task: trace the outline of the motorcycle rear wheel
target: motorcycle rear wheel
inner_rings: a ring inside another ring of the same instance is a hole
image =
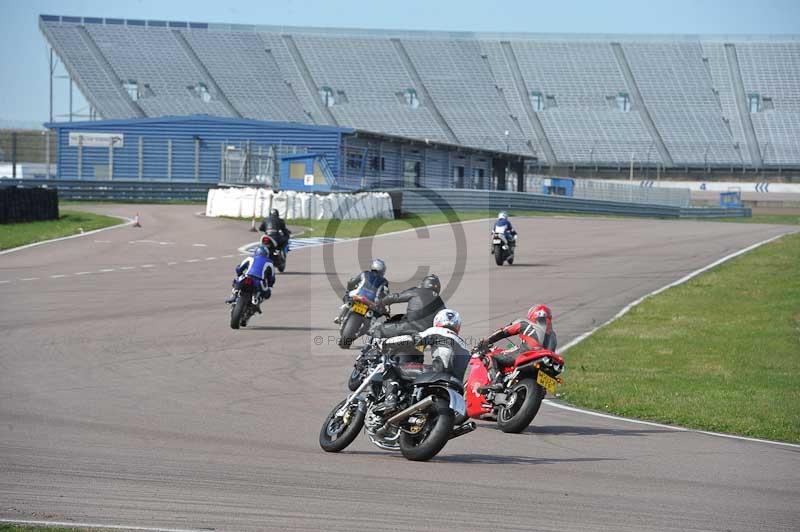
[[[418,434],[411,434],[404,431],[399,437],[399,445],[402,455],[410,461],[425,461],[429,460],[438,454],[450,438],[454,425],[454,413],[449,407],[448,403],[441,398],[437,398],[431,408],[427,411],[428,417],[424,425]]]
[[[517,433],[521,432],[528,427],[538,412],[546,392],[542,387],[535,382],[533,378],[527,378],[521,380],[510,389],[508,393],[516,393],[517,397],[515,403],[511,408],[501,407],[498,412],[497,419],[498,426],[504,433]]]
[[[248,296],[244,294],[239,294],[238,298],[233,305],[231,309],[231,314],[230,325],[232,329],[239,329],[244,311],[245,307],[248,302]]]
[[[346,422],[343,418],[337,417],[336,412],[345,404],[346,399],[335,406],[326,418],[322,425],[319,436],[319,442],[322,449],[327,452],[339,452],[344,449],[352,443],[364,425],[365,413],[357,404],[353,405],[349,411],[349,417]]]

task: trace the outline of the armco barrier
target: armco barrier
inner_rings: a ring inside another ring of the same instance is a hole
[[[13,186],[29,188],[34,187],[44,187],[58,189],[59,199],[78,200],[146,201],[205,201],[209,189],[218,186],[216,183],[204,182],[156,181],[120,180],[99,181],[91,180],[57,180],[35,179],[0,179],[0,186]]]
[[[750,217],[751,211],[747,208],[690,208],[665,205],[643,204],[583,199],[528,193],[455,189],[395,189],[387,192],[402,194],[402,212],[415,214],[447,210],[467,211],[531,210],[536,211],[602,214],[620,216],[675,218],[697,218]]]

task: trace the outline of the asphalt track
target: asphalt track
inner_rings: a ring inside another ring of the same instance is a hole
[[[129,216],[140,209],[144,228],[126,227],[0,256],[0,517],[216,530],[721,530],[797,530],[800,519],[800,452],[795,449],[605,419],[545,406],[527,433],[507,436],[484,422],[475,433],[453,441],[430,463],[413,463],[373,447],[362,437],[340,455],[322,453],[316,441],[320,424],[329,409],[345,395],[344,383],[354,352],[344,353],[326,339],[337,334],[331,321],[339,299],[329,282],[358,270],[357,254],[383,256],[395,288],[409,285],[427,264],[448,283],[462,277],[448,303],[463,314],[465,335],[481,336],[539,301],[551,304],[562,344],[609,318],[627,303],[721,257],[791,228],[776,226],[686,221],[626,220],[558,217],[514,220],[522,236],[517,266],[497,268],[488,253],[486,222],[463,224],[465,246],[458,252],[451,227],[431,228],[426,237],[412,232],[328,246],[328,266],[323,266],[323,246],[291,253],[288,274],[280,276],[274,296],[246,330],[231,331],[225,304],[237,247],[253,239],[246,223],[197,217],[193,206],[115,206],[97,210]]]

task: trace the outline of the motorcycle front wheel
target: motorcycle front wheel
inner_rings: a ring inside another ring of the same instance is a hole
[[[498,426],[503,432],[510,433],[518,433],[523,431],[532,421],[538,412],[546,392],[542,387],[535,382],[533,378],[526,378],[521,380],[508,390],[509,395],[513,394],[515,398],[512,406],[508,407],[503,407],[499,409],[497,419]]]
[[[399,438],[399,445],[402,455],[410,461],[425,461],[429,460],[438,454],[448,441],[454,426],[454,413],[444,399],[437,398],[431,408],[426,412],[427,416],[425,423],[417,433],[402,432]]]
[[[365,411],[359,408],[359,403],[352,404],[342,417],[337,416],[337,412],[345,404],[346,399],[335,406],[323,423],[319,436],[319,442],[322,449],[327,452],[338,452],[344,449],[352,443],[364,425]]]
[[[503,253],[502,246],[498,245],[494,245],[494,255],[495,261],[497,266],[502,266],[505,259],[503,255]]]

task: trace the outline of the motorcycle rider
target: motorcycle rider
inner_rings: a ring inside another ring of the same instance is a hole
[[[505,211],[500,211],[492,229],[492,234],[500,234],[505,237],[510,249],[510,254],[513,256],[516,243],[516,237],[517,233],[514,229]],[[493,246],[490,249],[490,254],[494,253]]]
[[[432,326],[435,314],[446,307],[440,296],[441,284],[439,279],[436,275],[432,274],[425,277],[419,286],[411,288],[399,293],[392,293],[379,300],[380,306],[386,306],[398,303],[407,303],[406,313],[400,321],[377,324],[370,329],[370,336],[378,338],[387,338],[404,334],[409,334],[423,331]]]
[[[503,385],[499,382],[502,374],[501,369],[513,365],[517,357],[522,353],[533,349],[542,348],[555,351],[557,347],[557,337],[552,325],[552,312],[546,305],[540,304],[530,308],[525,319],[519,319],[504,327],[497,330],[486,338],[479,340],[478,349],[483,350],[499,340],[513,336],[519,336],[520,344],[492,357],[493,367],[490,373],[493,373],[491,384],[481,391],[501,391]]]
[[[433,325],[421,332],[396,336],[385,340],[386,345],[394,345],[400,347],[418,347],[431,346],[432,365],[434,371],[448,373],[462,381],[471,356],[465,341],[459,335],[462,322],[460,315],[457,311],[446,308],[436,313],[433,319]],[[393,380],[385,382],[386,397],[383,403],[383,409],[388,412],[396,408],[398,383]]]
[[[389,293],[389,283],[385,277],[386,269],[385,261],[375,257],[370,264],[370,268],[353,277],[348,281],[345,293],[342,298],[343,304],[340,308],[340,314],[334,319],[334,323],[340,324],[345,317],[349,307],[349,302],[351,297],[363,289],[375,293],[375,301],[378,301]]]
[[[276,208],[272,208],[266,218],[264,218],[259,227],[259,231],[266,233],[273,231],[275,232],[275,238],[277,247],[281,249],[285,252],[288,252],[288,244],[291,232],[286,225],[285,221],[280,217],[279,212]]]
[[[260,273],[259,294],[262,300],[268,300],[271,296],[271,289],[276,279],[274,266],[270,258],[270,253],[268,248],[262,242],[253,252],[251,256],[246,257],[235,269],[237,278],[248,271],[253,263],[254,257],[262,255],[266,258],[261,272]],[[236,298],[236,290],[235,285],[236,279],[234,279],[232,293],[230,297],[225,300],[226,303],[233,303]],[[259,304],[257,312],[261,312]]]

